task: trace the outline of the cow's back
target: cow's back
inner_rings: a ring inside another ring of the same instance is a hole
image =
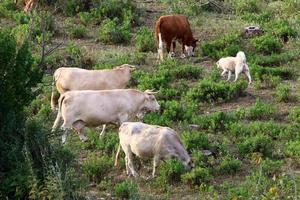
[[[168,15],[164,16],[161,16],[158,20],[156,26],[156,34],[161,33],[163,41],[164,40],[168,38],[179,38],[177,39],[183,38],[185,34],[191,34],[191,31],[189,23],[187,17],[183,15]]]

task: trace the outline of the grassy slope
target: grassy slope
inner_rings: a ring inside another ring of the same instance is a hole
[[[275,105],[278,109],[278,116],[276,123],[289,123],[287,119],[287,115],[291,108],[300,105],[298,101],[286,103],[277,103],[274,98],[274,90],[266,89],[256,91],[252,85],[248,87],[246,96],[237,99],[228,103],[221,103],[214,105],[206,105],[201,109],[203,113],[209,113],[219,111],[230,111],[239,108],[250,108],[258,97],[265,102]],[[196,36],[200,38],[201,42],[218,38],[220,34],[234,30],[241,30],[247,23],[239,19],[234,16],[224,15],[213,13],[203,13],[203,15],[190,19]],[[212,193],[206,192],[199,192],[199,189],[191,189],[188,185],[180,184],[167,188],[167,191],[163,190],[150,181],[145,180],[142,178],[137,180],[139,188],[139,193],[146,198],[160,199],[205,199],[214,198]],[[95,42],[97,35],[96,29],[99,27],[96,26],[92,27],[88,27],[88,36],[83,39],[73,40],[71,41],[85,48],[90,56],[99,64],[111,61],[110,54],[124,54],[124,52],[134,52],[134,43],[124,46],[106,45]],[[233,175],[220,175],[213,178],[212,183],[217,189],[216,199],[221,198],[226,192],[218,186],[226,181],[237,185],[245,180],[245,176],[249,175],[254,165],[247,160],[242,163],[242,169],[237,173]],[[101,190],[93,185],[86,188],[86,196],[96,199],[103,197],[109,198],[109,194],[113,193],[109,186],[126,179],[127,179],[124,168],[117,168],[112,170],[107,177],[113,181],[107,183],[106,190]],[[155,21],[164,11],[164,5],[157,3],[151,3],[140,2],[139,6],[155,12],[146,12],[141,21],[142,24],[152,28]],[[84,144],[81,144],[77,136],[73,133],[66,148],[69,148],[76,152],[79,167],[86,159],[88,152],[95,151]],[[152,70],[156,61],[154,53],[147,53],[146,62],[141,65],[141,68],[145,70]],[[208,59],[195,64],[197,66],[201,65],[205,67],[204,72],[207,76],[214,67],[215,60]],[[291,84],[292,88],[292,95],[299,95],[299,80],[289,80],[284,82]],[[292,40],[285,47],[285,51],[296,48],[300,44],[299,40]],[[149,176],[152,164],[148,161],[147,168],[141,168],[142,176]],[[230,139],[225,136],[217,135],[215,138],[226,143],[230,143]],[[59,20],[58,26],[63,27],[65,18],[61,16],[56,16]],[[299,65],[300,61],[298,60],[291,65],[300,73]],[[57,54],[64,51],[65,45],[57,51]],[[54,41],[59,42],[64,39],[58,36]],[[181,131],[186,130],[186,127],[176,127]],[[112,131],[116,133],[117,129],[112,126]],[[286,162],[284,168],[288,168],[288,162]],[[197,48],[198,54],[200,53],[200,48]],[[299,168],[291,170],[299,171]],[[247,77],[241,76],[242,80]],[[0,22],[6,24],[6,21]]]

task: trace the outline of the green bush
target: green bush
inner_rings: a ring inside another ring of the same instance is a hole
[[[59,3],[61,7],[62,11],[64,15],[70,17],[75,15],[79,12],[84,11],[85,5],[87,1],[85,0],[69,0],[67,1],[63,0],[59,0]]]
[[[131,37],[130,31],[130,27],[127,26],[123,24],[124,25],[119,25],[117,21],[118,21],[116,17],[114,20],[107,19],[103,21],[100,28],[99,27],[99,32],[98,37],[99,35],[99,40],[105,43],[112,44],[127,43],[130,41]]]
[[[275,175],[278,176],[280,172],[280,170],[283,164],[283,161],[281,160],[272,160],[268,158],[264,160],[263,160],[261,164],[261,169],[263,174],[267,176],[272,177]]]
[[[208,138],[207,134],[200,132],[183,132],[181,138],[182,136],[182,141],[184,145],[188,152],[196,151],[205,149],[209,149],[210,147],[210,142]]]
[[[268,34],[252,39],[251,42],[252,44],[258,52],[265,54],[279,53],[281,50],[283,46],[281,42],[276,38],[273,36],[269,34]]]
[[[28,24],[30,20],[30,17],[24,12],[16,12],[18,13],[14,13],[13,17],[14,19],[17,23],[17,24],[21,25],[19,24]]]
[[[276,112],[276,110],[274,106],[273,105],[262,102],[260,99],[257,99],[255,103],[252,107],[250,107],[248,114],[247,112],[247,117],[250,119],[258,120],[267,119],[273,116]]]
[[[290,25],[288,21],[284,20],[279,20],[274,22],[269,25],[271,30],[275,32],[275,34],[285,42],[286,42],[290,39],[288,38],[296,38],[298,34],[295,28],[294,28]]]
[[[193,101],[205,102],[210,103],[223,102],[227,102],[233,99],[235,99],[243,94],[244,90],[247,88],[248,84],[246,81],[241,81],[233,83],[226,82],[224,81],[218,82],[214,82],[210,80],[205,79],[198,82],[198,83],[195,87],[191,88],[187,93],[187,98],[192,100]]]
[[[218,59],[222,57],[229,56],[235,56],[237,53],[241,48],[240,44],[241,42],[241,36],[238,34],[228,34],[221,37],[221,38],[214,41],[208,42],[203,44],[202,47],[202,51],[204,56],[209,56],[213,58]]]
[[[298,140],[296,141],[289,141],[285,146],[285,147],[284,151],[286,156],[295,157],[299,159],[300,153],[300,141]]]
[[[223,174],[233,174],[237,172],[241,167],[242,162],[240,160],[236,159],[234,159],[226,157],[227,158],[222,159],[222,160],[219,167],[219,171]]]
[[[111,157],[104,155],[100,156],[96,154],[91,154],[87,160],[83,163],[82,168],[83,171],[86,176],[92,181],[97,183],[101,181],[108,172],[112,169],[113,163]]]
[[[274,53],[270,55],[258,55],[256,54],[248,56],[248,58],[249,62],[254,63],[261,66],[267,67],[276,66],[280,66],[287,63],[287,62],[292,61],[298,59],[299,53],[298,51],[288,51],[290,52],[285,52],[277,54],[278,53]]]
[[[153,31],[147,27],[141,27],[138,31],[136,35],[135,42],[135,47],[137,51],[142,52],[154,51],[153,52],[156,50],[155,39]]]
[[[90,23],[91,25],[91,23],[93,19],[93,15],[89,12],[82,12],[78,13],[79,18],[81,23],[86,26],[88,26]]]
[[[126,180],[122,182],[117,184],[114,189],[114,192],[117,197],[121,199],[133,199],[137,197],[138,193],[138,188],[137,183],[131,180]]]
[[[258,78],[254,83],[254,85],[255,89],[259,90],[260,89],[265,89],[269,88],[272,89],[278,86],[282,80],[279,76],[275,76],[268,74],[263,74],[261,77],[261,79]]]
[[[195,168],[190,172],[182,175],[181,177],[183,182],[188,183],[188,184],[193,186],[202,184],[203,183],[208,183],[212,178],[212,177],[208,169],[200,167],[196,167],[198,168]]]
[[[257,13],[261,11],[262,7],[261,2],[258,0],[251,0],[247,1],[234,1],[235,8],[236,12],[238,15],[242,15],[246,13]]]
[[[185,169],[183,165],[180,161],[172,159],[171,159],[162,164],[159,171],[159,177],[157,177],[157,181],[164,185],[177,183],[181,181],[181,176],[185,171]]]
[[[296,123],[300,123],[300,107],[294,107],[289,113],[289,117],[288,115],[289,120],[290,120]]]
[[[277,101],[280,102],[287,102],[291,99],[291,95],[290,92],[291,94],[290,87],[288,85],[280,84],[276,87],[276,91],[275,96]]]
[[[192,152],[191,159],[196,167],[204,167],[205,165],[206,156],[200,151],[196,150],[193,150]]]
[[[262,153],[262,155],[269,157],[272,155],[274,145],[272,139],[268,136],[261,134],[257,134],[257,135],[244,138],[243,137],[243,141],[239,142],[237,145],[239,152],[243,155],[256,152]]]
[[[277,76],[285,80],[292,79],[294,79],[295,75],[295,71],[292,68],[288,67],[278,67],[274,68],[270,67],[263,67],[255,65],[253,65],[251,69],[251,72],[256,80],[264,81],[263,80],[267,77],[263,75]]]
[[[81,25],[77,26],[70,26],[68,29],[68,33],[69,37],[74,39],[78,39],[82,38],[86,36],[87,30],[84,26],[80,26]]]

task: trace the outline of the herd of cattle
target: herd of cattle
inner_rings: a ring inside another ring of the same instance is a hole
[[[61,127],[64,131],[62,138],[62,143],[66,142],[70,129],[74,128],[83,142],[88,139],[84,134],[84,127],[95,127],[104,125],[100,135],[104,134],[105,124],[111,123],[119,125],[119,134],[120,144],[116,155],[115,166],[117,163],[118,156],[121,146],[125,154],[126,173],[135,177],[138,175],[133,166],[132,158],[133,154],[142,157],[153,158],[153,171],[152,176],[155,176],[155,169],[160,160],[175,158],[181,161],[187,170],[191,168],[193,164],[179,137],[175,131],[167,127],[145,124],[141,122],[130,122],[136,117],[141,120],[146,112],[154,112],[160,110],[160,106],[155,97],[155,92],[150,90],[142,91],[134,89],[125,89],[129,82],[132,71],[136,69],[133,65],[124,64],[113,69],[95,70],[88,70],[76,68],[60,68],[56,70],[53,76],[55,86],[53,85],[51,100],[51,106],[53,110],[58,106],[58,113],[52,129],[55,132],[63,118],[63,123]],[[163,46],[165,42],[170,58],[174,56],[176,40],[182,43],[182,57],[189,56],[194,56],[194,51],[198,40],[193,37],[189,23],[186,17],[182,15],[169,15],[160,17],[156,24],[156,34],[158,46],[158,58],[163,60]],[[221,58],[217,63],[218,68],[223,69],[222,76],[228,71],[228,81],[232,72],[235,72],[235,82],[241,72],[245,73],[251,84],[251,77],[244,52],[238,52],[236,57]],[[58,101],[55,97],[55,88],[60,94]],[[173,52],[170,52],[171,42],[173,45]]]

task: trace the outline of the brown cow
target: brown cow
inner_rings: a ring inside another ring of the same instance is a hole
[[[162,16],[157,20],[155,29],[158,48],[158,56],[162,61],[163,59],[163,45],[164,41],[166,44],[166,48],[168,53],[170,53],[171,43],[173,43],[173,51],[169,56],[173,56],[176,54],[174,53],[176,46],[176,41],[174,40],[178,40],[182,45],[182,57],[185,57],[185,50],[188,56],[194,56],[194,51],[198,40],[194,38],[191,30],[189,22],[186,16],[182,15],[165,15],[167,16]]]

